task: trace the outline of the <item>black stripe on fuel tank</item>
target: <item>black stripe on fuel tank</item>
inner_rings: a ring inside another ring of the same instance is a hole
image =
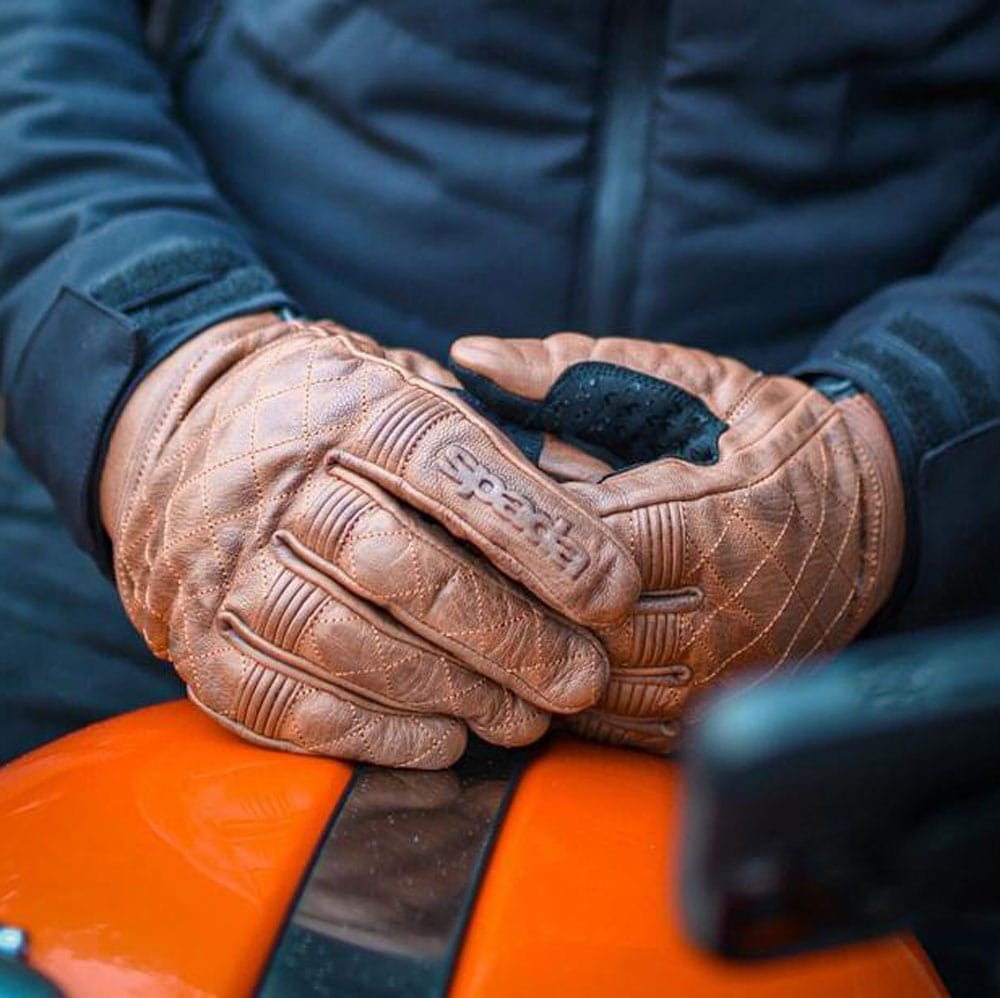
[[[337,807],[291,911],[258,990],[266,998],[332,995],[348,998],[435,998],[445,995],[492,847],[518,780],[531,754],[531,750],[501,750],[476,742],[456,767],[439,773],[359,767]]]

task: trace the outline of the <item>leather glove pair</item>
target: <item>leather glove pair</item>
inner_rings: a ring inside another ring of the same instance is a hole
[[[420,376],[441,369],[409,351],[384,351],[368,338],[328,323],[281,322],[270,316],[250,316],[209,329],[181,347],[138,384],[115,427],[101,480],[101,516],[112,540],[117,584],[128,614],[155,654],[174,663],[196,704],[245,737],[272,746],[398,766],[432,768],[450,765],[464,749],[467,728],[498,745],[526,744],[544,733],[551,713],[577,712],[597,702],[607,685],[608,657],[590,630],[613,625],[628,613],[639,592],[635,561],[612,528],[533,465],[485,418],[450,391]]]
[[[575,731],[601,740],[668,752],[676,744],[679,718],[695,694],[746,667],[786,668],[806,657],[839,649],[850,641],[886,601],[900,568],[904,536],[903,497],[897,459],[890,435],[870,397],[860,394],[834,401],[798,380],[763,375],[731,359],[673,345],[566,333],[543,340],[506,340],[469,336],[452,347],[452,368],[464,385],[497,420],[508,420],[525,450],[576,499],[599,515],[628,546],[641,574],[642,596],[629,616],[599,630],[611,662],[610,683],[599,705],[568,720]]]

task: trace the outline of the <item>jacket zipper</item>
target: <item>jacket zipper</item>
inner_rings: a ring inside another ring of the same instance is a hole
[[[574,304],[574,324],[597,335],[631,333],[632,317],[647,174],[647,156],[656,87],[661,70],[666,31],[667,0],[611,0],[608,19],[603,98],[595,140],[593,189],[588,230]]]

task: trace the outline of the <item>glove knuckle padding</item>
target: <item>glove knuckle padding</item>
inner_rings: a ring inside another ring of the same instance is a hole
[[[382,358],[373,342],[332,327],[279,325],[203,334],[148,376],[118,423],[102,483],[102,507],[114,544],[116,574],[125,607],[156,653],[173,660],[199,705],[267,744],[400,765],[444,765],[462,751],[465,720],[486,738],[508,745],[529,741],[544,732],[548,717],[521,695],[548,709],[575,710],[595,702],[606,678],[606,660],[597,639],[543,608],[540,603],[384,491],[385,485],[405,498],[441,496],[422,503],[460,536],[480,541],[488,551],[507,541],[489,503],[457,503],[451,480],[437,469],[437,452],[459,442],[532,496],[534,469],[521,470],[488,433],[469,428],[470,415]],[[565,598],[600,612],[623,603],[623,585],[639,586],[627,573],[606,587],[615,557],[635,573],[611,531],[572,500],[560,500],[549,521],[568,516],[592,559]],[[543,561],[537,541],[514,538],[506,558],[518,564]],[[543,590],[567,574],[552,562],[517,576]]]

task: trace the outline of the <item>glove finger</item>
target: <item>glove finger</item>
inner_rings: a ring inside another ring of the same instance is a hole
[[[266,747],[387,766],[418,769],[441,769],[452,765],[463,754],[467,740],[465,724],[453,718],[395,712],[344,694],[324,690],[271,671],[251,659],[237,664],[235,670],[251,679],[258,694],[252,711],[234,709],[224,698],[220,703],[218,695],[224,683],[188,686],[189,699],[210,716],[245,739]],[[221,671],[234,672],[232,663]]]
[[[636,568],[613,533],[584,505],[533,466],[502,433],[452,391],[423,380],[384,357],[364,352],[349,338],[335,337],[344,358],[342,375],[337,376],[335,390],[327,390],[310,407],[318,424],[338,428],[338,443],[329,456],[433,518],[455,536],[472,544],[507,576],[520,582],[561,614],[588,627],[608,624],[624,617],[639,591]],[[356,372],[363,363],[363,377]]]
[[[218,630],[232,647],[264,668],[268,675],[280,675],[336,695],[346,695],[394,712],[440,715],[462,719],[487,740],[500,745],[522,745],[538,739],[548,728],[548,715],[488,678],[468,671],[439,649],[406,630],[381,610],[364,602],[296,555],[290,534],[284,533],[271,546],[275,560],[264,577],[259,570],[250,586],[234,588],[218,618]],[[271,684],[252,673],[245,676],[233,696],[235,716],[249,726],[275,695]]]
[[[683,664],[644,669],[626,668],[612,671],[606,692],[597,708],[603,712],[635,719],[658,720],[679,716],[694,689],[692,670]]]
[[[372,483],[342,468],[333,468],[324,489],[318,490],[274,537],[281,562],[331,592],[348,591],[368,603],[380,607],[411,634],[419,636],[478,675],[549,711],[564,712],[582,709],[596,702],[606,682],[607,658],[599,641],[586,631],[553,615],[542,604],[460,547],[445,531],[434,528]],[[463,715],[489,739],[495,741],[515,701],[493,699],[485,713]],[[527,717],[520,704],[520,723],[538,725],[539,713]]]
[[[511,406],[513,419],[519,403],[544,401],[553,386],[568,368],[590,360],[600,340],[578,333],[560,333],[541,339],[510,339],[479,335],[462,337],[452,344],[449,357],[450,365],[460,381],[478,395],[478,378],[484,379],[507,396],[497,398],[495,407],[502,411]]]

